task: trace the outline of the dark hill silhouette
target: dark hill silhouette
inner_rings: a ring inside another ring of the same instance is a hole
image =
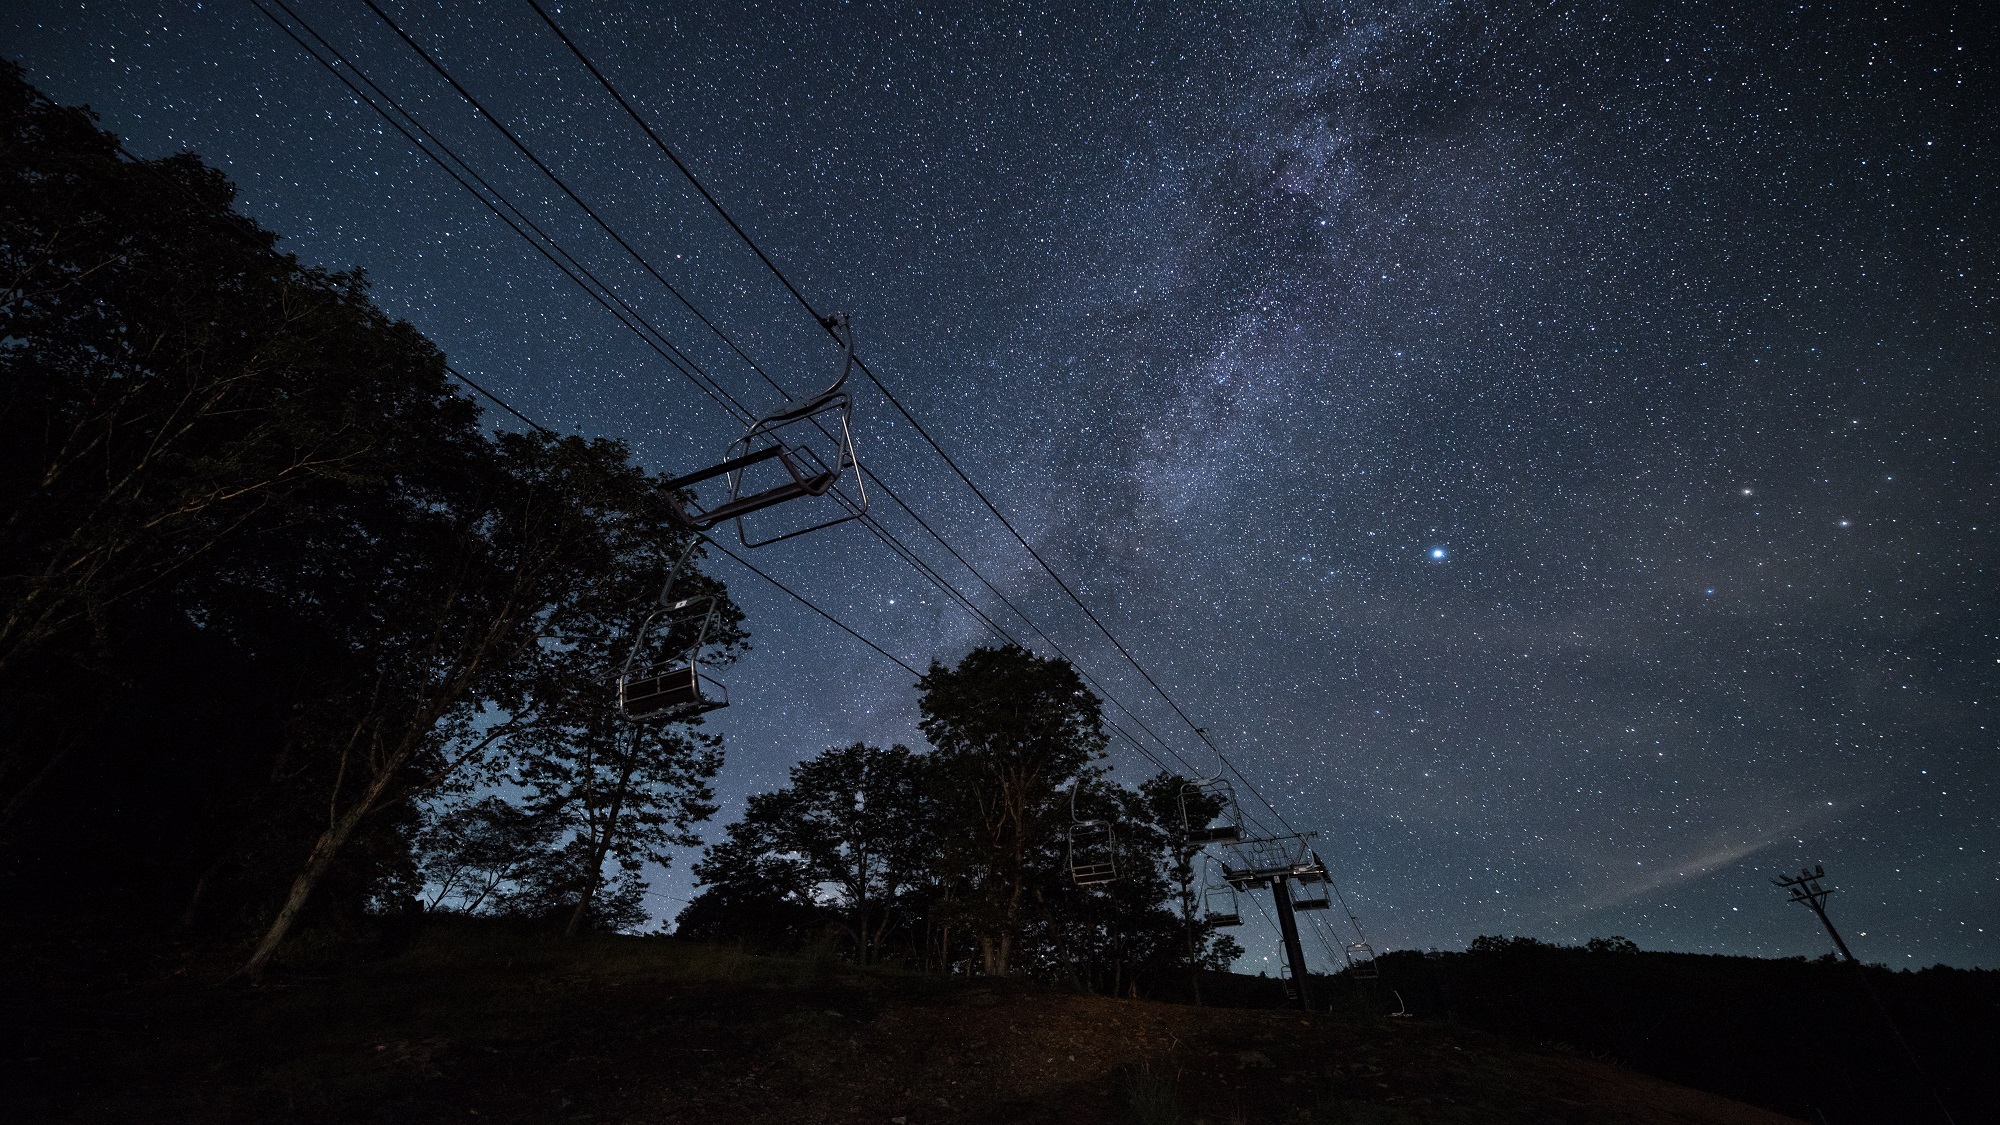
[[[1380,957],[1382,976],[1377,982],[1328,981],[1336,1004],[1403,1005],[1415,1019],[1461,1025],[1638,1069],[1670,1080],[1828,1125],[1943,1121],[1924,1084],[1898,1049],[1850,966],[1832,959],[1774,959],[1639,951],[1621,940],[1593,942],[1594,948],[1557,946],[1528,939],[1481,938],[1465,953],[1396,952]],[[1959,1125],[2000,1121],[2000,973],[1938,966],[1916,971],[1865,970]]]

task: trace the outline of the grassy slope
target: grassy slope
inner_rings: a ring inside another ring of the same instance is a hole
[[[1776,1123],[1789,1119],[1572,1055],[1521,1050],[1484,1037],[1416,1022],[1184,1006],[1056,994],[1011,982],[958,982],[809,961],[765,958],[662,939],[596,939],[564,945],[481,931],[434,931],[398,957],[315,978],[295,976],[260,991],[189,983],[30,997],[0,1080],[0,1099],[29,1111],[21,1120],[247,1122],[591,1121],[596,1122],[1138,1122],[1683,1122]]]

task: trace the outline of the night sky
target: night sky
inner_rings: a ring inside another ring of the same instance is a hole
[[[1856,5],[1324,5],[876,6],[565,4],[557,17],[819,307],[852,312],[862,355],[1252,781],[1319,845],[1377,948],[1460,947],[1478,933],[1631,937],[1647,948],[1817,957],[1825,936],[1767,880],[1817,860],[1840,890],[1829,907],[1864,961],[2000,966],[2000,589],[1996,589],[2000,328],[2000,96],[1993,29],[1950,11]],[[242,0],[166,5],[27,2],[0,16],[0,50],[58,101],[89,104],[142,156],[194,149],[242,186],[241,205],[309,263],[367,269],[380,304],[433,337],[455,364],[549,427],[625,439],[649,468],[678,474],[718,458],[738,427]],[[521,0],[383,0],[394,17],[766,368],[798,390],[830,375],[834,349]],[[723,820],[802,757],[853,740],[920,744],[911,676],[723,559],[715,564],[749,614],[755,650],[729,673]],[[754,407],[780,401],[355,0],[306,0],[298,12]],[[862,458],[1181,755],[1212,771],[1214,757],[868,386],[855,413]],[[913,665],[952,660],[992,635],[854,524],[758,552],[756,562]],[[1029,633],[900,511],[879,506],[884,523],[1012,630]],[[681,862],[652,899],[668,915],[691,893]],[[1274,944],[1253,926],[1245,968],[1265,968]],[[1114,741],[1120,777],[1154,768]]]

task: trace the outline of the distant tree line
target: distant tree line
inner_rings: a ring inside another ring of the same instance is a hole
[[[1241,951],[1199,915],[1186,823],[1205,824],[1222,810],[1175,775],[1161,774],[1131,788],[1104,777],[1102,706],[1067,662],[1008,647],[975,649],[953,668],[935,664],[919,683],[921,729],[935,749],[927,753],[859,744],[827,750],[794,766],[786,787],[750,798],[744,815],[694,868],[704,888],[676,919],[680,935],[780,950],[820,944],[866,962],[890,960],[935,971],[1026,974],[1112,994],[1144,993],[1197,969],[1225,969]],[[1109,860],[1116,868],[1109,882],[1079,886],[1072,865]],[[1109,826],[1078,841],[1072,829],[1081,820]]]
[[[97,915],[162,933],[240,934],[254,974],[298,925],[341,927],[380,911],[495,892],[474,856],[505,852],[509,908],[576,928],[628,921],[639,886],[631,873],[712,813],[708,783],[721,762],[716,739],[686,724],[636,730],[616,720],[607,684],[617,648],[685,541],[669,517],[670,498],[617,442],[490,431],[473,402],[454,390],[435,346],[370,303],[362,276],[307,267],[232,208],[234,187],[192,155],[133,161],[85,110],[56,106],[0,63],[0,888],[16,921]],[[724,596],[724,650],[742,645],[741,617],[714,580],[695,575],[694,586]],[[501,783],[525,796],[517,809],[483,798]]]

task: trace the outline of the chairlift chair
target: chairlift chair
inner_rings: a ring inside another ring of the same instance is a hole
[[[1115,833],[1110,820],[1079,817],[1076,799],[1080,784],[1072,786],[1070,797],[1071,824],[1067,836],[1068,863],[1072,881],[1079,886],[1091,886],[1109,883],[1116,878],[1116,846]]]
[[[617,680],[617,700],[620,711],[634,720],[663,722],[688,719],[728,705],[727,688],[704,670],[703,657],[711,644],[720,601],[712,594],[674,600],[672,596],[678,578],[699,540],[691,540],[675,563],[654,606],[642,620]]]
[[[825,321],[843,347],[840,365],[833,383],[814,396],[790,402],[754,420],[720,463],[666,482],[681,522],[690,530],[704,532],[727,522],[735,522],[739,538],[746,547],[757,548],[862,517],[869,503],[854,448],[851,425],[852,400],[844,388],[855,363],[854,337],[850,317],[837,313]],[[841,500],[839,515],[786,530],[753,534],[746,517],[797,499],[827,497],[850,468],[856,475],[857,501]],[[709,507],[679,500],[682,490],[721,477],[726,487],[726,498]]]
[[[1215,927],[1234,927],[1243,924],[1236,890],[1225,883],[1205,888],[1203,894],[1204,917],[1208,924]]]
[[[1102,820],[1084,820],[1072,823],[1068,839],[1070,872],[1074,883],[1079,886],[1092,886],[1108,883],[1116,879],[1115,838],[1110,824]]]
[[[1218,778],[1188,781],[1182,786],[1179,796],[1180,811],[1186,840],[1189,845],[1199,846],[1215,843],[1230,843],[1241,839],[1241,820],[1233,787],[1225,778]],[[1215,816],[1204,816],[1190,809],[1191,802],[1198,807],[1210,802],[1217,803],[1220,807]]]
[[[1380,978],[1380,972],[1372,946],[1365,942],[1348,943],[1344,948],[1350,976],[1354,979],[1371,980]]]
[[[1327,910],[1331,908],[1330,883],[1324,879],[1310,879],[1304,875],[1293,879],[1291,894],[1291,905],[1295,911],[1308,911]]]

